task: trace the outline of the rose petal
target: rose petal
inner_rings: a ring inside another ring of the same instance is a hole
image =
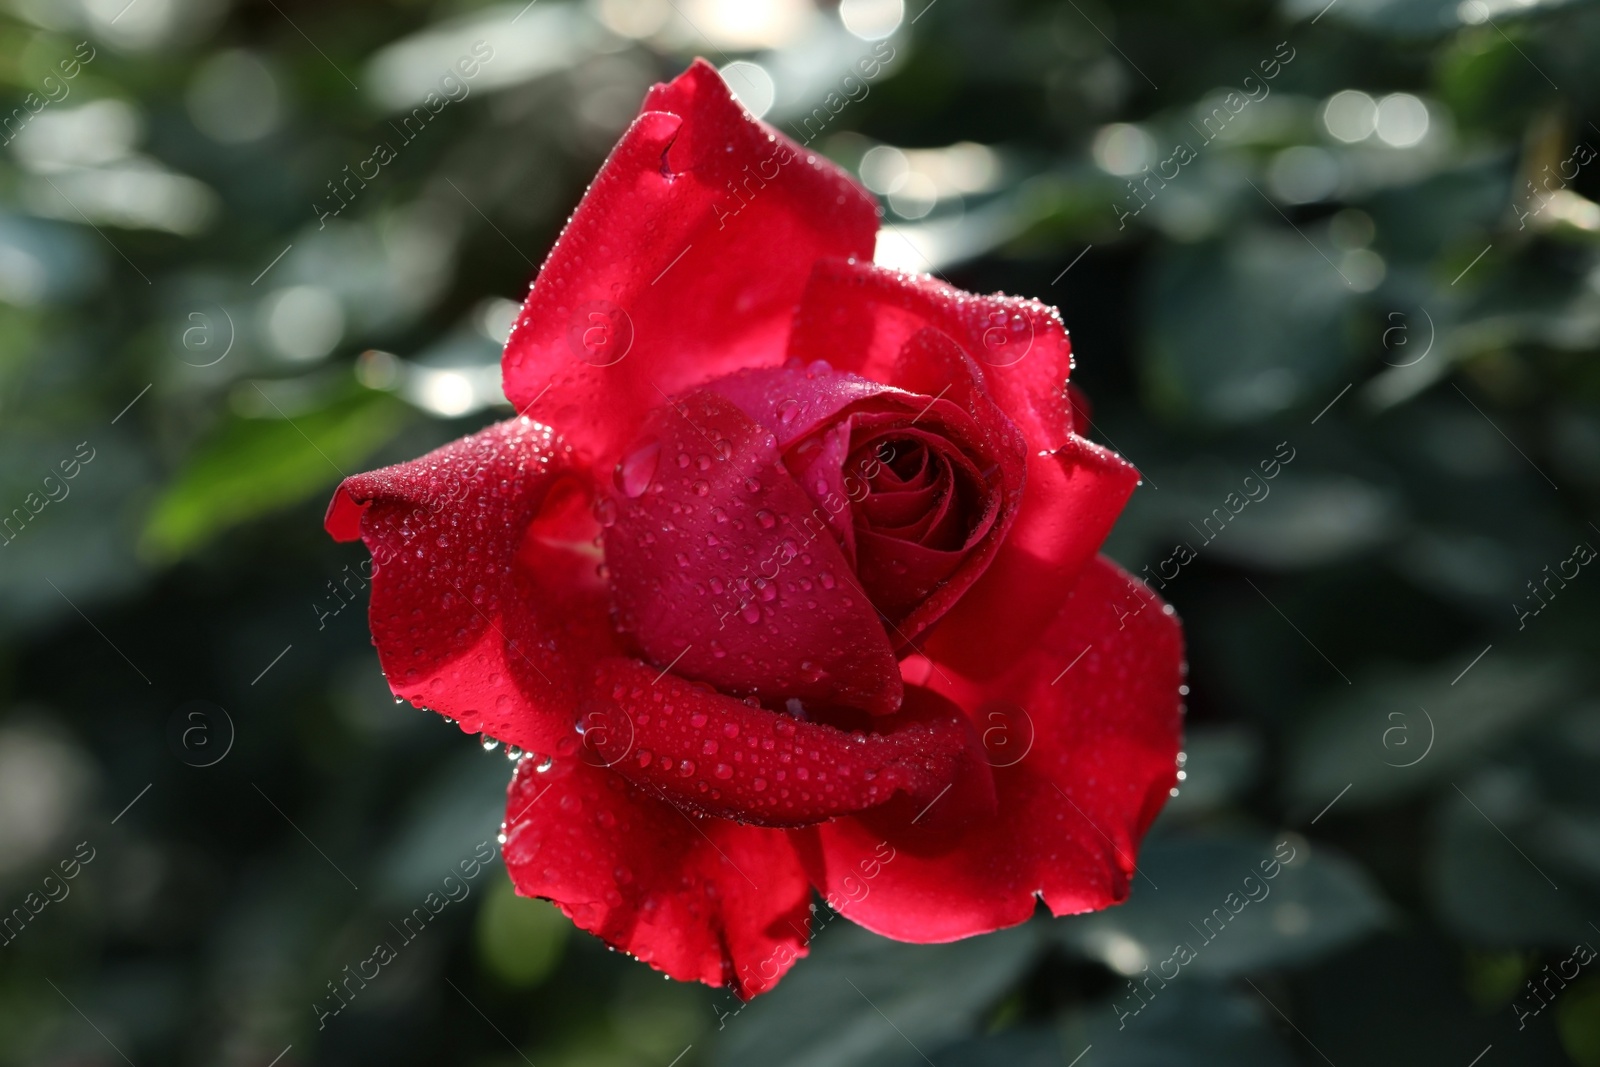
[[[463,728],[544,752],[570,734],[576,653],[613,647],[604,615],[604,591],[594,574],[594,559],[564,543],[528,537],[542,511],[562,512],[557,500],[575,480],[570,450],[547,428],[522,417],[497,424],[412,461],[345,479],[330,504],[325,527],[339,540],[364,539],[375,560],[368,616],[381,664],[394,694],[458,720]]]
[[[967,596],[1006,549],[1019,514],[1028,507],[1028,491],[1023,488],[1029,461],[1021,434],[985,392],[977,365],[946,335],[935,329],[922,327],[911,334],[896,354],[889,377],[908,389],[925,390],[939,398],[929,413],[940,411],[947,403],[965,412],[978,439],[968,449],[994,457],[995,470],[978,472],[993,485],[998,507],[983,539],[970,544],[959,565],[914,609],[902,619],[894,636],[901,641],[897,651],[906,651]]]
[[[1009,672],[981,683],[941,665],[927,673],[927,685],[963,705],[984,737],[998,795],[998,812],[952,834],[906,817],[901,806],[791,832],[812,881],[852,920],[883,935],[914,942],[941,942],[987,932],[1028,920],[1040,896],[1056,916],[1102,908],[1127,898],[1139,841],[1169,795],[1181,743],[1183,648],[1176,616],[1148,588],[1102,558],[1089,566],[1052,623]],[[886,843],[895,850],[864,896],[851,901],[848,882]]]
[[[1138,472],[1117,454],[1080,437],[1071,437],[1061,449],[1049,456],[1031,458],[1024,500],[1011,532],[989,569],[952,608],[937,630],[929,636],[925,652],[976,677],[992,676],[1011,666],[1031,645],[1025,636],[1049,624],[1085,566],[1091,562],[1139,480]]]
[[[789,347],[791,357],[802,360],[827,358],[837,369],[912,389],[894,374],[903,347],[919,330],[932,327],[950,338],[980,367],[986,393],[1024,434],[1030,451],[1058,449],[1072,429],[1064,387],[1071,369],[1071,349],[1057,310],[1037,301],[1000,295],[973,295],[926,276],[912,276],[863,262],[834,259],[819,263],[802,297]]]
[[[814,262],[821,256],[871,256],[876,226],[876,203],[837,167],[747,115],[712,66],[698,59],[679,79],[652,89],[635,121],[606,162],[541,269],[507,345],[503,364],[505,393],[519,411],[552,423],[599,466],[609,466],[645,413],[695,384],[742,367],[780,363],[796,301]]]
[[[768,826],[799,826],[881,805],[901,794],[926,804],[962,771],[971,726],[958,710],[948,705],[911,704],[898,713],[860,720],[861,729],[843,729],[750,705],[629,660],[613,659],[598,664],[593,675],[593,694],[580,705],[585,757],[610,768],[665,799],[696,811]]]
[[[644,426],[642,447],[626,454],[646,457],[614,496],[616,520],[605,532],[605,551],[620,628],[635,638],[649,659],[685,677],[703,680],[730,694],[757,696],[778,707],[788,698],[890,713],[901,704],[901,681],[889,640],[868,599],[855,585],[850,566],[825,530],[824,510],[800,490],[780,461],[773,437],[721,396],[703,390],[657,413]]]
[[[1070,346],[1056,310],[1034,301],[1002,296],[973,296],[926,276],[915,277],[864,263],[840,261],[820,263],[803,297],[790,344],[791,358],[804,359],[825,351],[840,369],[912,388],[918,385],[898,375],[899,352],[919,330],[934,329],[954,341],[981,369],[984,390],[1027,439],[1027,489],[1014,525],[984,578],[960,602],[932,639],[940,644],[940,658],[958,657],[967,669],[1003,670],[1027,647],[1026,641],[995,641],[993,619],[1006,616],[1015,633],[1028,633],[1046,624],[1096,551],[1138,480],[1137,470],[1114,454],[1073,435],[1074,415],[1065,390],[1071,362]],[[988,635],[980,650],[965,643],[975,633]]]
[[[903,618],[910,615],[956,572],[963,562],[963,553],[958,550],[941,550],[872,530],[862,529],[857,532],[858,560],[858,576],[863,588],[873,593],[877,607],[890,618]]]
[[[504,860],[519,894],[553,900],[574,923],[676,979],[730,987],[744,999],[766,990],[806,951],[810,889],[784,832],[701,818],[676,808],[612,773],[572,759],[555,761],[546,773],[536,772],[534,759],[522,760],[508,794]]]

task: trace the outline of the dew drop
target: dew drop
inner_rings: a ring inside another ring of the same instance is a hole
[[[616,467],[614,479],[619,490],[631,498],[637,498],[645,492],[655,474],[659,460],[660,446],[659,441],[649,441],[628,454]]]

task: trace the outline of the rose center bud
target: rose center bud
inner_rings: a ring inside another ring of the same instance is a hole
[[[858,416],[865,426],[852,430],[844,472],[846,497],[851,501],[849,534],[844,547],[853,556],[859,582],[877,609],[894,624],[922,603],[960,566],[968,549],[992,527],[996,510],[987,506],[992,495],[977,464],[957,444],[931,429],[921,430],[910,419],[898,418],[876,427],[872,416]]]
[[[987,403],[962,364],[953,365],[932,395],[877,383],[817,364],[736,373],[658,408],[619,460],[609,496],[599,504],[616,627],[643,657],[662,668],[772,709],[827,719],[851,710],[887,715],[899,708],[903,690],[897,658],[982,573],[1020,497],[1022,463],[1008,422],[980,407]]]

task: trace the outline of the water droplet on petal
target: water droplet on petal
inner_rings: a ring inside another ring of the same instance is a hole
[[[659,441],[649,441],[628,454],[616,467],[614,479],[619,490],[631,498],[637,498],[645,492],[655,474],[659,460],[660,446]]]

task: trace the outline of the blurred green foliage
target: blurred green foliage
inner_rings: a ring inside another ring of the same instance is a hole
[[[284,0],[8,0],[0,26],[0,516],[0,888],[14,908],[86,840],[97,858],[0,947],[0,1063],[640,1065],[1460,1063],[1600,1064],[1600,985],[1587,970],[1542,1008],[1526,984],[1600,937],[1600,705],[1594,698],[1600,575],[1573,565],[1575,544],[1600,544],[1600,141],[1599,8],[1580,0],[1310,0],[1180,3],[720,0],[395,0],[343,6]],[[509,765],[437,719],[391,703],[368,640],[363,602],[329,598],[365,554],[322,535],[327,490],[346,472],[408,458],[503,414],[496,352],[532,272],[648,86],[700,54],[765,70],[780,128],[817,105],[867,44],[899,15],[889,67],[816,144],[883,192],[891,233],[879,255],[975,290],[1031,294],[1062,307],[1096,413],[1090,435],[1123,451],[1147,476],[1106,548],[1133,571],[1149,566],[1186,621],[1191,677],[1188,778],[1150,836],[1128,905],[946,946],[900,946],[833,920],[778,990],[741,1010],[723,992],[671,983],[571,929],[551,905],[515,898],[495,865],[321,1029],[313,1003],[497,827]],[[1282,841],[1298,858],[1212,940],[1196,929]],[[494,52],[418,133],[395,125],[479,41]],[[174,712],[196,698],[227,709],[204,725],[222,760],[198,767]],[[1247,508],[1226,501],[1285,442],[1296,457]],[[1178,941],[1205,940],[1175,980],[1142,985]],[[396,149],[376,177],[338,187],[381,143]],[[1173,576],[1156,569],[1182,543],[1196,555]],[[95,457],[62,482],[80,445]]]

